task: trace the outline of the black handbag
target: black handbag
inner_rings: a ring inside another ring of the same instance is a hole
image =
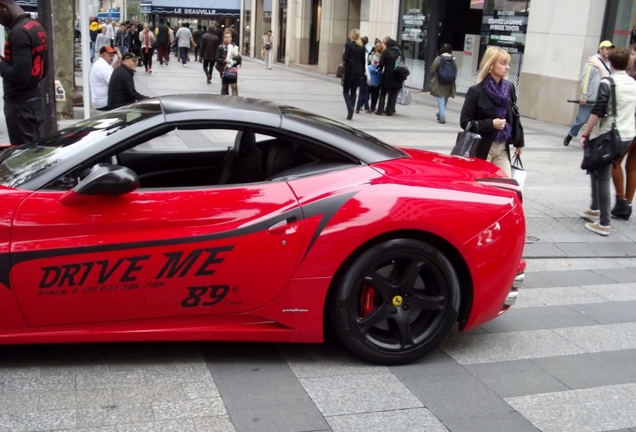
[[[612,121],[611,130],[602,134],[587,142],[584,148],[584,156],[581,165],[581,169],[589,171],[593,171],[613,162],[622,156],[622,142],[618,131],[616,128],[616,118],[617,112],[616,103],[615,84],[612,77],[606,77],[610,82],[611,89],[612,111]]]
[[[451,155],[467,157],[474,157],[476,154],[482,139],[481,135],[476,133],[470,132],[471,128],[477,129],[475,128],[472,121],[467,124],[465,131],[458,133],[456,143],[451,152]]]
[[[345,73],[346,69],[346,64],[347,63],[343,62],[341,63],[340,63],[336,71],[336,74],[335,74],[337,78],[344,78]]]
[[[510,143],[514,145],[517,144],[523,140],[523,130],[520,119],[520,113],[516,103],[517,100],[514,85],[511,81],[510,84],[511,103],[512,119],[511,126],[512,130],[511,139]]]

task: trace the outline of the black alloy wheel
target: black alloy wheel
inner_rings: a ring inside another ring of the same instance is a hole
[[[449,259],[436,247],[426,242],[410,239],[395,239],[375,245],[360,255],[346,271],[339,281],[331,301],[331,311],[335,331],[346,346],[356,354],[370,361],[385,364],[400,364],[415,360],[437,346],[448,333],[457,319],[460,308],[460,286],[457,274]]]

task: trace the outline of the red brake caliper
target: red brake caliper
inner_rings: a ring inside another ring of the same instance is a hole
[[[367,315],[374,309],[375,305],[374,306],[375,291],[372,286],[368,284],[364,284],[362,289],[362,293],[360,299],[360,313],[363,318]]]

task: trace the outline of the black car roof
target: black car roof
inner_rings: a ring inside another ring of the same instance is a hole
[[[223,111],[222,117],[244,122],[262,122],[290,132],[298,133],[327,143],[353,156],[366,163],[371,163],[409,156],[404,152],[344,123],[288,105],[259,99],[202,94],[190,94],[186,95],[171,95],[158,97],[167,118],[176,116],[181,117],[188,113],[212,111]]]

